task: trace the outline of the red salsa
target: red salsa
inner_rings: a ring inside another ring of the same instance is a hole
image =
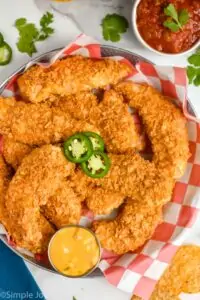
[[[170,53],[179,53],[187,50],[191,48],[200,38],[200,0],[141,0],[137,10],[137,24],[139,32],[142,37],[146,43],[156,50],[161,52]],[[171,3],[174,5],[177,11],[184,9],[188,11],[189,15],[189,19],[186,25],[183,26],[183,28],[176,32],[172,32],[170,29],[166,28],[163,24],[168,17],[164,14],[164,9]]]

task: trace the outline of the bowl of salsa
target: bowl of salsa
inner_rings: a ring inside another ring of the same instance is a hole
[[[143,45],[145,47],[152,51],[162,55],[179,55],[186,54],[191,51],[194,50],[200,46],[200,0],[136,0],[134,4],[132,16],[133,24],[133,29],[137,38]]]

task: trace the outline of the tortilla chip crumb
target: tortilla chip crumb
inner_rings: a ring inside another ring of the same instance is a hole
[[[183,292],[186,293],[196,293],[200,292],[200,247],[192,245],[187,245],[181,247],[177,252],[172,261],[172,262],[161,278],[156,286],[154,291],[150,299],[151,300],[179,300],[178,295]],[[142,300],[142,298],[133,295],[132,300]]]

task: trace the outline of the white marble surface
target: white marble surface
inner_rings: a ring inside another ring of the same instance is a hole
[[[38,284],[48,300],[72,300],[73,295],[79,300],[126,300],[130,299],[130,295],[124,293],[116,289],[112,286],[108,284],[104,278],[80,279],[75,280],[69,279],[44,271],[29,264],[27,264]],[[0,7],[0,30],[3,34],[6,41],[10,44],[13,49],[13,61],[8,66],[0,67],[0,84],[9,75],[19,67],[30,59],[29,57],[24,54],[19,53],[16,48],[15,44],[17,40],[17,32],[13,25],[16,18],[24,17],[37,24],[42,13],[36,6],[33,0],[1,0]],[[107,13],[120,12],[130,19],[131,13],[131,0],[75,0],[74,6],[76,6],[76,10],[72,7],[70,13],[74,16],[79,18],[79,27],[83,28],[85,32],[101,40],[101,29],[100,25],[102,17]],[[65,45],[77,35],[81,32],[70,20],[55,13],[55,22],[54,26],[56,30],[54,35],[46,41],[37,45],[38,52],[35,56],[55,48]],[[186,57],[176,58],[172,59],[163,57],[153,54],[145,49],[137,42],[130,29],[124,36],[121,42],[115,45],[131,50],[149,59],[158,64],[172,64],[182,66],[186,66]],[[189,87],[189,98],[200,118],[200,88]],[[200,244],[200,222],[198,222],[188,240],[188,243]],[[180,299],[196,300],[200,300],[200,295],[182,295]]]

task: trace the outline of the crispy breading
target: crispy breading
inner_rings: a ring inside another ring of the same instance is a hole
[[[113,90],[105,91],[102,102],[100,102],[99,107],[101,113],[97,125],[105,142],[108,152],[113,153],[132,153],[134,149],[141,150],[145,147],[140,136],[138,132],[137,128],[131,115],[128,110],[128,105],[123,102],[123,97],[121,96]]]
[[[180,300],[180,298],[176,296],[172,296],[168,295],[165,291],[164,293],[159,293],[152,298],[151,296],[150,300]],[[143,300],[142,298],[137,296],[133,295],[131,299],[132,300]]]
[[[149,209],[155,206],[159,206],[163,205],[169,201],[171,196],[174,185],[174,180],[172,174],[168,173],[168,170],[161,170],[156,168],[155,164],[147,160],[145,160],[138,154],[136,153],[131,155],[121,155],[109,154],[111,162],[111,167],[107,175],[103,178],[98,180],[90,179],[90,181],[95,183],[98,186],[103,186],[104,189],[123,194],[131,198],[135,201],[139,203],[145,203],[149,205]]]
[[[95,223],[94,229],[103,247],[119,254],[134,250],[145,242],[151,235],[146,235],[148,230],[140,224],[140,236],[138,244],[134,230],[139,223],[139,219],[135,220],[130,218],[130,212],[137,214],[140,208],[142,217],[145,217],[145,210],[141,207],[146,206],[146,213],[150,213],[150,220],[156,209],[157,209],[170,200],[174,184],[176,179],[183,175],[189,155],[188,138],[186,128],[186,121],[179,109],[172,103],[153,88],[129,82],[122,82],[115,89],[126,97],[130,105],[138,110],[139,115],[141,116],[148,135],[152,144],[153,152],[154,152],[152,162],[144,160],[139,154],[127,155],[109,155],[111,160],[111,168],[108,174],[98,182],[104,188],[111,191],[117,192],[130,197],[129,204],[125,204],[124,208],[117,218],[118,219],[109,222],[101,221]],[[158,222],[155,217],[155,223],[149,226],[149,232],[152,234]],[[147,217],[143,222],[148,226]],[[137,210],[133,210],[137,207]]]
[[[17,142],[16,142],[12,139],[9,138],[5,136],[3,138],[3,151],[2,153],[4,158],[6,162],[10,165],[16,170],[21,163],[22,159],[31,152],[33,148],[31,146]]]
[[[200,247],[192,245],[185,245],[180,248],[177,252],[172,261],[169,267],[165,272],[161,278],[156,286],[155,290],[152,295],[151,300],[157,300],[156,295],[161,294],[167,293],[172,296],[178,296],[181,292],[188,293],[200,293]]]
[[[175,255],[171,263],[160,279],[155,288],[152,295],[151,294],[150,300],[179,300],[180,298],[178,297],[182,292],[187,293],[200,293],[200,247],[193,245],[185,245],[180,248]],[[142,298],[133,295],[131,300],[142,300]]]
[[[74,164],[67,161],[60,147],[50,145],[46,145],[42,147],[35,149],[27,156],[23,160],[11,181],[6,196],[6,208],[9,213],[9,228],[7,228],[10,235],[17,245],[25,248],[35,253],[42,252],[46,250],[50,238],[54,232],[54,230],[50,224],[40,212],[40,206],[46,205],[50,198],[56,196],[57,191],[62,187],[63,181],[66,181],[74,169]],[[56,199],[56,204],[63,203],[61,199],[69,197],[63,192]]]
[[[78,121],[70,116],[67,112],[64,112],[57,108],[51,108],[45,104],[35,105],[37,104],[28,104],[23,102],[17,101],[13,98],[0,98],[0,133],[7,136],[15,141],[30,145],[39,145],[58,142],[62,141],[71,135],[77,132],[82,131],[91,131],[98,132],[95,126],[91,125],[83,120]]]
[[[139,150],[143,150],[145,145],[144,140],[139,133],[137,127],[134,122],[133,118],[128,110],[128,105],[123,102],[123,97],[111,89],[111,90],[105,92],[102,100],[99,104],[96,96],[91,93],[85,92],[74,95],[67,96],[62,98],[54,103],[55,106],[62,110],[71,114],[75,118],[79,120],[85,120],[99,128],[100,133],[105,142],[108,153],[109,152],[118,154],[123,153],[132,153],[135,149]]]
[[[87,207],[92,211],[95,215],[108,214],[113,211],[113,209],[117,208],[121,205],[125,198],[126,197],[120,194],[121,193],[116,193],[112,191],[105,190],[104,188],[98,187],[94,187],[96,188],[88,189],[86,200]]]
[[[163,169],[172,169],[174,178],[179,178],[184,174],[187,161],[189,157],[188,135],[186,125],[186,120],[180,109],[175,106],[169,99],[165,97],[152,87],[147,85],[136,84],[130,81],[126,81],[116,86],[116,90],[126,97],[130,106],[136,109],[141,117],[146,131],[151,141],[154,155],[153,159],[158,168]]]
[[[80,203],[82,198],[78,196],[69,185],[69,182],[63,182],[60,187],[56,190],[54,195],[48,199],[47,204],[43,206],[42,205],[41,210],[45,217],[58,228],[60,228],[66,225],[71,224],[78,224],[81,216],[81,207]]]
[[[101,243],[102,247],[114,252],[118,254],[122,254],[127,252],[136,250],[139,247],[143,245],[145,241],[149,239],[152,235],[156,227],[162,220],[162,211],[161,207],[157,207],[150,209],[148,205],[141,204],[135,203],[133,199],[127,199],[122,208],[117,218],[112,221],[93,221],[93,228],[95,232]]]
[[[11,171],[10,169],[6,164],[1,154],[0,156],[0,222],[4,224],[4,226],[7,222],[7,216],[5,210],[5,195],[9,185],[9,183],[11,179]]]
[[[63,97],[58,97],[56,101],[53,104],[53,106],[57,107],[61,110],[65,112],[67,112],[74,118],[78,120],[85,120],[89,123],[94,124],[97,122],[96,117],[96,115],[98,119],[98,114],[100,113],[98,107],[98,100],[96,96],[93,93],[89,92],[80,92],[80,93]]]
[[[89,91],[95,88],[106,88],[108,85],[117,83],[129,75],[131,71],[131,68],[123,62],[110,59],[96,59],[79,56],[70,56],[62,60],[54,62],[54,64],[47,68],[39,66],[34,66],[29,69],[22,75],[17,80],[20,92],[22,97],[27,100],[34,103],[39,103],[47,100],[50,101],[55,101],[55,95],[63,96],[78,93],[82,91]]]

